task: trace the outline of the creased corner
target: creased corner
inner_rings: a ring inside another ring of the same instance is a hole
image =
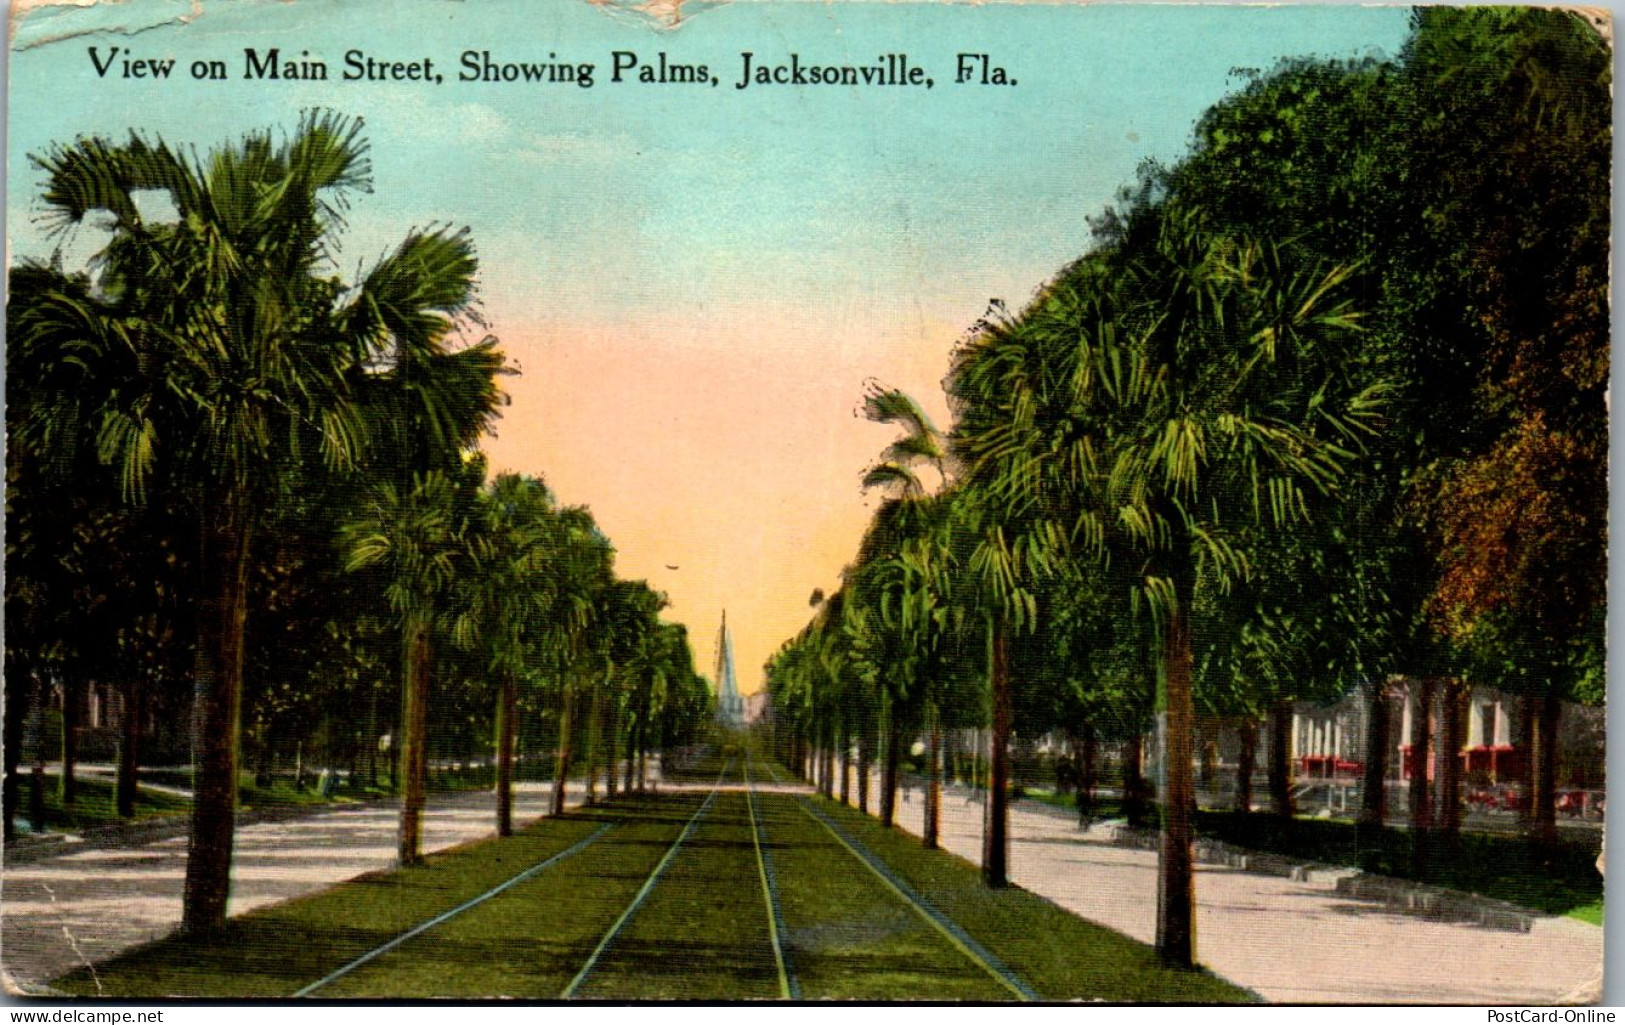
[[[189,24],[202,17],[204,10],[203,0],[174,0],[165,4],[130,3],[125,0],[14,0],[8,22],[8,46],[12,52],[35,49],[65,40],[94,35],[109,34],[132,36],[157,28]]]
[[[707,11],[727,5],[728,0],[585,0],[588,5],[601,10],[613,16],[661,31],[675,31],[694,18]]]

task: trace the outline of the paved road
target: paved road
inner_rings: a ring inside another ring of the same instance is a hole
[[[1565,917],[1540,918],[1528,934],[1429,920],[1335,894],[1330,883],[1314,884],[1202,864],[1196,872],[1198,960],[1219,975],[1273,1002],[1416,1003],[1483,1005],[1544,1005],[1597,1000],[1603,954],[1603,929]],[[1017,805],[1011,812],[1011,873],[1013,881],[1086,918],[1151,944],[1155,938],[1156,854],[1111,844],[1103,827],[1081,833],[1073,816]],[[983,804],[969,800],[967,790],[955,789],[944,795],[942,846],[973,862],[980,863]],[[917,789],[899,804],[898,824],[917,835],[922,829],[923,804]]]
[[[171,932],[179,924],[188,840],[183,836],[130,846],[101,848],[76,843],[63,853],[34,862],[7,866],[0,884],[0,962],[9,988],[28,988],[87,963],[92,964]],[[234,915],[324,888],[364,873],[392,867],[396,851],[398,803],[390,801],[341,808],[295,819],[244,826],[237,834],[230,913]],[[422,846],[429,853],[494,833],[494,794],[489,791],[430,795]],[[527,822],[546,813],[551,797],[551,783],[529,782],[515,784],[515,823]],[[567,803],[579,804],[582,790],[572,783]]]

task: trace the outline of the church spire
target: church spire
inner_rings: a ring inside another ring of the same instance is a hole
[[[720,722],[735,727],[743,725],[744,715],[744,701],[737,688],[731,639],[726,622],[726,610],[723,609],[717,644],[716,680],[717,692],[716,716]]]

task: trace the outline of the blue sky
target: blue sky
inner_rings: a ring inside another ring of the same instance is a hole
[[[115,6],[34,11],[16,27],[10,62],[7,234],[13,255],[49,255],[35,219],[39,180],[25,156],[82,133],[121,137],[132,128],[205,151],[253,127],[294,125],[302,108],[328,106],[365,118],[375,170],[374,195],[356,197],[342,253],[346,275],[376,258],[416,224],[467,224],[479,245],[484,318],[523,370],[491,455],[499,467],[545,474],[566,502],[590,504],[621,551],[621,571],[669,592],[705,667],[722,606],[736,631],[742,689],[756,689],[761,661],[806,619],[808,592],[833,589],[874,502],[856,483],[890,433],[851,416],[869,376],[910,389],[945,417],[939,386],[952,345],[995,296],[1015,305],[1089,245],[1088,225],[1145,158],[1177,159],[1200,112],[1238,84],[1232,68],[1270,68],[1283,56],[1394,56],[1406,35],[1407,8],[745,2],[695,9],[673,30],[619,5],[507,0],[202,0],[196,17],[189,2],[135,0]],[[934,89],[765,86],[734,89],[742,49],[764,62],[861,63],[899,52],[934,76]],[[242,81],[243,47],[323,58],[336,76],[349,49],[392,60],[434,59],[444,84]],[[462,51],[489,50],[498,61],[557,59],[598,64],[594,88],[455,83]],[[609,84],[611,50],[711,66],[719,87]],[[88,46],[180,62],[167,82],[97,78]],[[958,52],[987,53],[1020,82],[1015,88],[950,85]],[[224,59],[230,80],[195,83],[184,69],[198,59]],[[67,256],[81,260],[98,242],[86,229]]]
[[[327,104],[362,115],[371,124],[380,201],[361,205],[351,235],[359,256],[395,237],[394,224],[447,220],[468,224],[502,268],[557,277],[569,300],[612,307],[766,289],[846,287],[851,261],[863,260],[879,289],[1000,276],[1026,290],[1087,243],[1085,217],[1099,210],[1143,158],[1178,156],[1200,111],[1226,91],[1233,67],[1268,67],[1283,55],[1393,53],[1404,36],[1404,9],[1330,7],[1016,6],[748,3],[706,10],[673,32],[581,3],[445,2],[209,2],[191,23],[28,46],[37,37],[61,35],[63,23],[159,16],[186,7],[138,0],[116,8],[39,13],[24,20],[12,59],[10,183],[31,181],[23,155],[78,133],[120,134],[132,127],[206,147],[251,126],[290,123],[302,107]],[[349,48],[403,60],[430,56],[451,73],[462,50],[489,50],[499,59],[585,59],[600,64],[596,88],[445,83],[437,88],[406,84],[244,82],[238,76],[244,46],[311,52],[337,69]],[[740,49],[843,63],[903,51],[941,80],[931,91],[774,87],[733,90]],[[119,44],[141,57],[224,58],[234,79],[220,83],[98,80],[85,51]],[[604,64],[614,48],[711,65],[725,81],[718,89],[609,85]],[[1020,78],[1016,88],[950,86],[946,80],[960,51],[988,52]],[[11,193],[11,212],[26,215],[29,188]],[[30,231],[14,222],[17,246],[34,249]]]

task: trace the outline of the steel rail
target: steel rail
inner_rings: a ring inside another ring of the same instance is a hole
[[[788,1000],[800,999],[799,987],[788,967],[781,939],[783,930],[781,910],[778,903],[773,874],[762,845],[761,832],[754,799],[755,788],[750,777],[750,756],[747,749],[744,765],[744,779],[752,829],[752,836],[758,868],[768,913],[768,923],[771,943],[775,958],[781,997]]]
[[[841,830],[815,809],[803,798],[798,803],[803,811],[821,825],[850,853],[863,864],[895,895],[902,900],[961,953],[1023,1002],[1041,999],[1040,995],[943,913],[928,905],[874,856],[863,849],[857,841],[848,839]]]
[[[304,987],[293,994],[293,998],[303,998],[419,935],[499,895],[510,888],[532,878],[547,868],[581,851],[607,833],[616,824],[610,823],[604,825],[585,838],[568,848],[521,872],[495,887],[397,936],[386,943],[353,960],[319,980]]]
[[[633,899],[602,938],[582,968],[560,994],[560,999],[572,999],[623,928],[649,895],[699,820],[707,812],[719,793],[721,784],[733,760],[731,756],[724,764],[712,791],[691,818]]]

